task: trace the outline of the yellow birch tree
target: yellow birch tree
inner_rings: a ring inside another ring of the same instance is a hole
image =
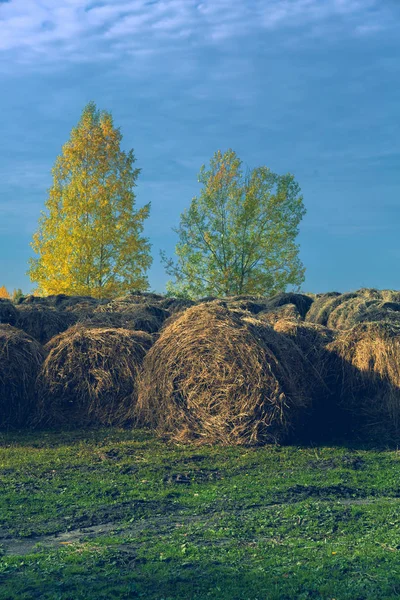
[[[11,299],[11,297],[6,287],[5,286],[1,286],[0,289],[0,298],[7,299]]]
[[[149,216],[150,203],[136,210],[134,189],[140,170],[132,168],[135,158],[132,150],[125,152],[120,149],[122,137],[119,128],[115,128],[111,114],[105,111],[98,111],[94,102],[90,102],[84,109],[78,125],[72,129],[69,141],[63,146],[52,170],[53,180],[45,206],[47,211],[41,213],[38,230],[33,237],[32,248],[38,256],[30,260],[29,276],[37,285],[37,291],[42,295],[63,293],[71,295],[89,295],[100,298],[111,297],[133,290],[144,290],[148,288],[147,271],[152,262],[149,240],[142,236],[144,220]]]

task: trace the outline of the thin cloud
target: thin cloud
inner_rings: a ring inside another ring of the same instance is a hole
[[[161,0],[153,2],[146,0],[127,0],[123,2],[90,2],[86,0],[60,0],[56,3],[52,0],[11,0],[6,3],[0,3],[0,57],[7,54],[8,61],[34,65],[40,62],[49,64],[59,61],[62,57],[63,62],[88,61],[96,62],[109,58],[120,58],[124,53],[124,44],[133,43],[126,54],[146,55],[156,49],[163,54],[170,45],[187,44],[191,40],[196,47],[200,44],[222,44],[253,33],[275,30],[286,27],[295,28],[309,26],[321,34],[329,30],[332,19],[341,19],[344,26],[357,35],[373,35],[391,26],[393,20],[390,6],[377,0],[264,0],[255,0],[251,5],[245,0],[203,0]]]

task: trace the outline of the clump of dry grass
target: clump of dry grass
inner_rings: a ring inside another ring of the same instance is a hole
[[[303,320],[295,304],[286,304],[273,309],[266,310],[258,313],[257,318],[268,323],[273,326],[276,322],[282,320],[282,319],[292,321],[299,322]]]
[[[305,321],[327,326],[330,315],[337,307],[351,299],[358,297],[356,292],[352,293],[339,294],[335,292],[322,295],[315,299],[306,315]]]
[[[342,373],[341,404],[351,415],[359,432],[367,432],[370,437],[396,440],[398,443],[400,434],[400,325],[386,322],[361,323],[349,330],[340,332],[336,340],[327,346],[328,350],[335,355],[340,362]]]
[[[328,319],[328,326],[334,328],[344,330],[352,327],[359,323],[366,322],[383,321],[387,321],[400,323],[400,304],[393,302],[383,302],[380,300],[369,300],[362,296],[359,296],[348,300],[340,305],[331,312]]]
[[[160,336],[145,358],[137,408],[138,421],[155,429],[157,433],[179,441],[190,441],[198,443],[255,444],[283,440],[295,424],[299,412],[307,409],[311,401],[308,391],[307,364],[301,350],[289,339],[255,318],[251,318],[246,322],[233,312],[213,304],[203,304],[187,309],[184,313],[161,332]]]
[[[64,331],[76,323],[78,317],[71,313],[63,312],[38,304],[20,305],[18,309],[18,316],[16,326],[41,343],[45,344],[55,336]]]
[[[17,310],[11,301],[7,299],[0,298],[0,324],[6,324],[15,325],[18,315]]]
[[[92,319],[98,319],[99,323],[103,322],[107,324],[108,314],[119,314],[124,315],[129,324],[129,328],[139,330],[145,331],[149,333],[154,333],[158,331],[165,319],[169,316],[169,312],[157,306],[134,304],[120,304],[115,302],[99,307],[94,311]],[[103,317],[97,317],[97,315],[103,315]]]
[[[38,372],[43,362],[45,353],[41,345],[22,331],[8,325],[0,325],[0,426],[3,427],[28,425],[35,406],[35,383]]]
[[[282,306],[290,304],[294,304],[303,320],[313,304],[313,298],[306,294],[294,293],[289,292],[287,293],[279,293],[269,298],[266,303],[266,310],[272,310]]]
[[[159,302],[159,306],[169,311],[171,314],[183,311],[192,306],[196,304],[194,301],[187,299],[167,297]]]
[[[45,347],[48,354],[38,378],[39,400],[36,422],[45,424],[60,425],[64,424],[81,425],[92,423],[108,425],[122,425],[132,420],[137,394],[137,378],[145,355],[152,343],[152,337],[144,332],[110,328],[87,328],[81,325],[76,325],[53,339]]]

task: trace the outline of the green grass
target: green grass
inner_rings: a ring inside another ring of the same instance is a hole
[[[71,432],[0,433],[0,599],[98,600],[102,599],[145,598],[149,600],[205,599],[226,600],[268,600],[303,599],[370,600],[400,598],[400,452],[343,446],[236,448],[175,446],[156,440],[146,432],[103,429]]]

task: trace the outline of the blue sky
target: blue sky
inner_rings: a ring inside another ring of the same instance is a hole
[[[200,188],[196,178],[202,164],[207,164],[216,150],[234,149],[246,167],[267,166],[278,173],[292,172],[301,187],[307,212],[298,238],[306,271],[305,291],[351,290],[362,286],[400,289],[400,0],[139,0],[87,2],[83,0],[0,0],[0,285],[29,291],[33,287],[26,275],[31,239],[51,181],[51,167],[88,101],[94,100],[100,109],[110,110],[124,137],[124,149],[133,148],[141,171],[136,189],[138,206],[151,200],[153,210],[145,229],[153,245],[154,263],[149,275],[152,289],[162,292],[167,278],[159,259],[159,248],[172,255],[177,238],[170,228],[178,224],[180,214]]]

